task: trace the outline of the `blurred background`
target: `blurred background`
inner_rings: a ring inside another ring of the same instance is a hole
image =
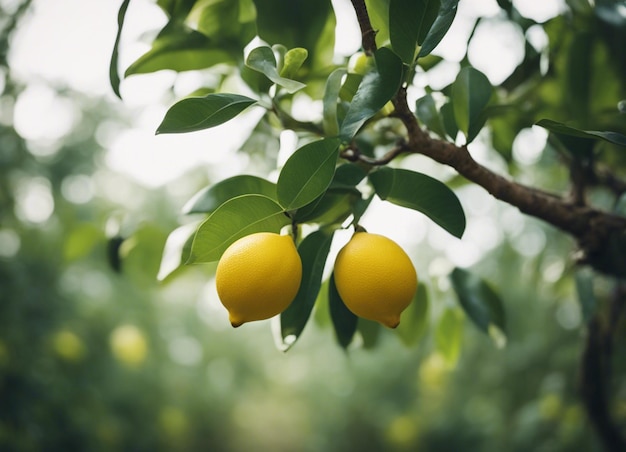
[[[572,244],[565,236],[495,201],[479,188],[460,185],[458,192],[469,219],[464,241],[453,239],[414,212],[403,218],[395,207],[375,206],[363,221],[368,229],[391,236],[408,249],[429,295],[428,323],[408,339],[385,329],[374,342],[358,340],[346,351],[337,346],[322,298],[302,337],[287,354],[275,349],[270,320],[232,329],[215,293],[211,265],[190,268],[162,284],[156,280],[166,236],[181,223],[180,208],[199,188],[242,171],[266,176],[274,165],[257,155],[237,152],[247,121],[185,136],[154,136],[154,131],[169,104],[194,81],[193,76],[144,76],[122,83],[123,102],[113,96],[108,85],[108,61],[115,38],[118,2],[69,0],[47,1],[0,0],[0,451],[107,451],[111,450],[224,451],[270,450],[279,451],[460,451],[600,451],[577,396],[577,367],[583,339],[582,317],[568,256]],[[500,347],[463,317],[446,276],[454,265],[470,267],[501,291],[507,315],[507,345]],[[567,187],[567,177],[551,152],[544,151],[546,135],[528,128],[513,151],[516,178],[557,190]],[[148,0],[132,3],[124,57],[128,63],[142,53],[140,34],[164,19]],[[494,14],[493,27],[497,29],[497,2],[482,1],[459,13],[457,38],[464,42],[464,18]],[[358,36],[346,34],[337,51],[349,54],[359,47]],[[626,420],[626,385],[622,383],[616,408],[617,419]],[[452,338],[440,332],[444,312],[458,326]],[[542,21],[560,12],[560,2],[545,2]],[[447,40],[438,51],[454,59],[455,43]],[[500,81],[503,62],[489,76],[494,84]],[[536,174],[531,166],[540,161],[549,170]],[[610,285],[600,279],[595,287],[601,292]],[[433,165],[432,174],[448,174]],[[336,1],[338,11],[350,4]],[[224,149],[209,154],[207,147]]]

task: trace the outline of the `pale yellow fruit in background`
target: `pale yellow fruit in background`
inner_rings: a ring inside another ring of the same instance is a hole
[[[271,318],[285,310],[294,299],[299,289],[302,277],[302,263],[292,238],[272,233],[261,232],[249,235],[238,240],[228,247],[220,259],[216,271],[216,289],[221,302],[229,312],[229,319],[233,327],[237,327],[246,322]]]
[[[400,321],[400,314],[411,302],[416,292],[418,283],[415,269],[409,257],[401,247],[389,238],[376,234],[357,232],[339,252],[335,262],[334,275],[337,290],[348,309],[358,316],[367,319],[377,321],[391,328],[397,327]]]
[[[73,362],[81,360],[86,352],[86,348],[81,338],[71,331],[64,329],[57,332],[53,337],[53,349],[62,359]]]
[[[144,333],[137,327],[133,325],[127,324],[119,326],[113,330],[110,336],[110,345],[112,353],[118,360],[127,365],[132,366],[140,365],[145,359],[148,351],[148,344]]]

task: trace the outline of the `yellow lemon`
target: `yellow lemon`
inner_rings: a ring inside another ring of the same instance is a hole
[[[114,356],[123,363],[130,366],[138,366],[145,360],[148,350],[148,345],[147,340],[143,332],[136,326],[129,324],[119,326],[113,330],[110,336],[110,346]]]
[[[284,311],[294,299],[299,289],[302,276],[302,262],[291,237],[262,232],[249,235],[238,240],[228,247],[220,259],[216,271],[216,289],[221,302],[229,312],[229,319],[233,327],[237,327],[246,322],[267,319]]]
[[[399,245],[390,239],[381,235],[358,231],[340,251],[336,259],[334,270],[335,283],[340,296],[350,311],[360,317],[379,322],[391,328],[397,327],[400,321],[400,314],[410,303],[417,289],[417,275],[409,257]]]

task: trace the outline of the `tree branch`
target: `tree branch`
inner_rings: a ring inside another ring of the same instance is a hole
[[[372,27],[366,5],[364,0],[351,0],[361,30],[362,46],[366,54],[371,55],[376,51],[377,47],[375,39],[376,33]]]
[[[626,441],[622,436],[618,427],[611,419],[607,384],[609,384],[611,375],[611,362],[613,341],[619,318],[624,309],[626,297],[626,286],[618,284],[613,295],[610,306],[609,319],[603,319],[598,312],[591,319],[588,326],[585,348],[581,357],[580,376],[580,384],[581,396],[590,420],[595,428],[607,451],[618,452],[626,450]]]

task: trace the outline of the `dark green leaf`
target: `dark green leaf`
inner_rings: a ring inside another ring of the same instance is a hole
[[[416,344],[424,335],[428,326],[429,301],[428,297],[428,293],[424,284],[420,283],[411,304],[407,308],[402,314],[400,323],[395,331],[405,345],[410,346]]]
[[[330,0],[302,1],[268,0],[253,0],[256,7],[256,20],[258,37],[271,45],[280,43],[288,48],[300,47],[305,48],[309,51],[309,57],[305,64],[306,67],[325,67],[332,61],[335,42],[335,28],[336,22],[333,8]]]
[[[167,238],[162,256],[159,270],[157,276],[157,281],[163,281],[184,265],[190,257],[192,242],[197,229],[200,223],[194,222],[179,227],[170,233]]]
[[[309,143],[298,149],[286,162],[280,173],[277,184],[277,193],[279,202],[287,210],[297,209],[313,201],[327,189],[332,180],[338,155],[339,140],[334,137]]]
[[[346,73],[346,69],[340,68],[332,72],[327,79],[323,101],[323,121],[324,131],[327,136],[336,136],[339,132],[339,124],[337,115],[337,111],[340,89],[341,91],[343,77]]]
[[[370,174],[369,178],[373,185],[378,196],[395,204],[422,212],[439,225],[456,237],[461,238],[465,229],[466,221],[462,207],[454,192],[441,182],[429,176],[409,170],[384,167]]]
[[[279,232],[281,228],[291,222],[280,205],[266,196],[253,194],[239,196],[226,202],[221,206],[206,220],[199,227],[194,239],[188,263],[196,263],[217,261],[228,247],[234,242],[240,238],[256,232]]]
[[[456,309],[450,308],[446,308],[443,312],[436,326],[435,333],[435,341],[437,349],[444,358],[449,367],[454,367],[459,359],[462,344],[463,322],[463,318],[460,312]]]
[[[157,0],[157,5],[166,13],[169,18],[173,18],[181,21],[185,19],[196,1],[197,0]]]
[[[435,102],[431,94],[427,94],[416,101],[416,115],[421,122],[430,130],[443,138],[447,135],[443,124],[441,115],[437,109]]]
[[[228,53],[220,49],[212,48],[210,41],[205,35],[184,26],[177,22],[173,22],[164,28],[159,35],[153,42],[151,49],[136,60],[125,72],[125,77],[135,74],[144,74],[166,69],[180,72],[207,68],[220,63],[232,63],[233,59]]]
[[[438,15],[425,38],[418,54],[418,58],[424,57],[430,54],[441,41],[448,31],[456,15],[459,0],[441,0],[441,6],[439,10]]]
[[[461,268],[455,268],[451,274],[451,279],[452,285],[464,310],[469,317],[482,331],[491,336],[497,346],[503,346],[506,341],[506,331],[504,307],[498,295],[485,281],[473,274]]]
[[[250,175],[239,175],[221,181],[216,184],[206,187],[198,192],[186,203],[182,210],[184,214],[203,213],[211,213],[224,203],[230,199],[241,195],[250,194],[258,194],[263,195],[271,199],[276,199],[276,184],[259,177]]]
[[[279,348],[283,351],[287,351],[295,342],[302,332],[309,318],[321,287],[323,272],[332,241],[333,233],[319,230],[307,235],[297,248],[302,261],[302,270],[303,278],[298,292],[295,298],[288,308],[280,316],[281,330]]]
[[[393,49],[407,65],[411,65],[415,58],[417,45],[422,43],[438,14],[440,7],[440,0],[390,0],[389,9],[389,24],[390,38]]]
[[[575,280],[579,303],[580,303],[582,316],[586,323],[591,319],[596,309],[596,300],[593,287],[593,271],[586,269],[581,269],[575,272]]]
[[[217,126],[226,122],[238,115],[247,108],[257,102],[253,99],[241,95],[233,94],[219,93],[217,94],[210,94],[201,98],[187,98],[180,101],[173,105],[167,112],[162,122],[157,130],[157,134],[162,133],[183,133],[201,130]]]
[[[273,50],[269,47],[263,46],[254,49],[250,52],[246,60],[246,65],[251,68],[265,75],[270,80],[286,89],[289,93],[293,93],[305,87],[306,85],[297,81],[280,76],[278,72],[276,59]]]
[[[454,115],[454,110],[453,106],[451,102],[447,102],[441,107],[440,112],[444,127],[447,134],[450,137],[454,140],[459,132],[459,128],[456,122]]]
[[[355,189],[349,189],[344,188],[340,189],[330,189],[317,199],[309,204],[298,209],[293,219],[299,223],[317,223],[323,225],[337,225],[342,223],[351,215],[353,206],[360,198],[360,193]]]
[[[452,86],[452,102],[454,110],[454,116],[459,129],[465,133],[466,139],[466,144],[470,143],[476,136],[484,123],[485,119],[482,114],[492,95],[493,91],[493,87],[487,78],[482,72],[470,67],[466,67],[461,70]]]
[[[357,329],[358,317],[354,314],[346,307],[337,290],[334,279],[334,272],[330,277],[328,294],[330,315],[337,340],[343,348],[347,348],[351,342]]]
[[[110,60],[109,73],[110,84],[115,94],[121,99],[120,89],[119,91],[121,80],[118,67],[119,61],[119,47],[125,16],[130,0],[123,0],[118,12],[118,19],[117,17],[118,27],[114,45]]]
[[[619,133],[608,131],[595,131],[583,130],[575,128],[559,122],[547,119],[542,119],[535,124],[557,134],[582,138],[595,139],[601,139],[608,142],[622,146],[626,146],[626,136]]]
[[[380,336],[382,329],[382,325],[378,322],[362,318],[358,318],[357,330],[360,334],[363,341],[363,349],[371,349],[375,348],[379,341]]]
[[[367,173],[361,166],[353,163],[340,164],[336,169],[335,174],[330,188],[337,187],[354,187],[362,181],[366,177]]]
[[[350,141],[365,122],[379,111],[397,92],[401,84],[403,73],[403,63],[390,49],[382,48],[377,50],[375,54],[376,70],[368,73],[364,76],[346,114],[340,130],[340,136],[345,141]]]

